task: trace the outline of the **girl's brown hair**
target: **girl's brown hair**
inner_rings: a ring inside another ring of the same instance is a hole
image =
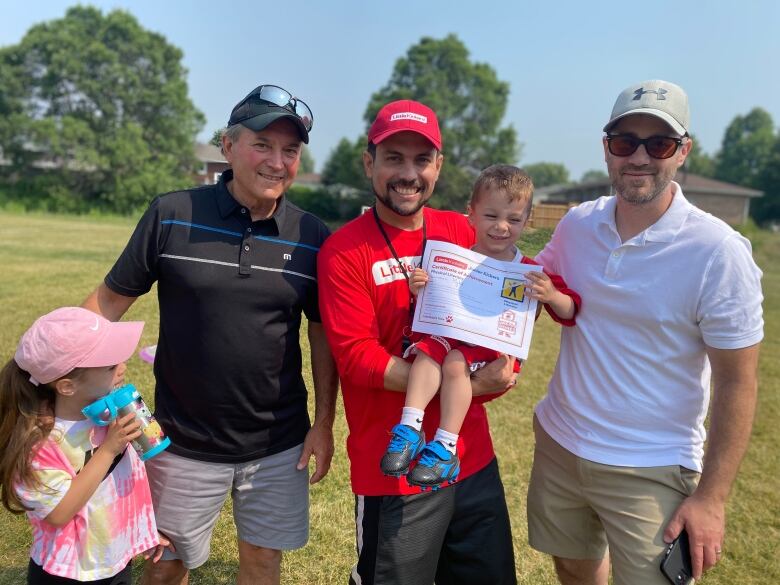
[[[37,446],[47,438],[54,426],[54,412],[55,392],[50,385],[34,385],[29,380],[30,374],[21,369],[12,358],[0,372],[0,443],[2,450],[0,457],[0,500],[5,508],[14,513],[23,513],[27,509],[16,494],[15,485],[19,483],[34,487],[40,487],[40,483],[33,471],[31,461]]]

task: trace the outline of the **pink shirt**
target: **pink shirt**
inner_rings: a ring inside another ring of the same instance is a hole
[[[148,482],[144,466],[130,445],[120,461],[101,483],[86,505],[64,526],[54,527],[44,520],[64,497],[77,473],[82,469],[92,452],[105,438],[106,428],[94,426],[89,420],[69,421],[58,418],[49,437],[34,454],[32,465],[43,486],[37,489],[17,484],[16,490],[23,504],[32,509],[26,513],[32,525],[33,539],[30,555],[33,561],[50,574],[81,581],[92,581],[110,577],[121,571],[134,556],[158,545],[158,539]]]

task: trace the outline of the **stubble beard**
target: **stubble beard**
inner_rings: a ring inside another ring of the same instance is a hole
[[[657,170],[655,174],[651,176],[652,182],[652,188],[648,191],[644,191],[644,187],[634,187],[630,185],[630,179],[624,179],[622,173],[627,170],[626,168],[620,169],[614,169],[608,168],[608,170],[612,186],[618,197],[629,204],[638,206],[650,203],[659,197],[669,186],[675,174],[676,169],[662,170]]]
[[[414,205],[407,207],[402,207],[393,201],[389,195],[381,195],[372,183],[372,190],[376,199],[399,216],[406,217],[412,216],[418,213],[425,205],[430,198],[432,194],[424,195],[426,190],[424,185],[420,189],[423,194],[421,195],[419,200]],[[386,194],[392,189],[393,184],[388,184],[386,188]]]

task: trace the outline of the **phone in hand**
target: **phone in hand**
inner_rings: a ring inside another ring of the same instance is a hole
[[[689,543],[687,532],[684,529],[680,534],[673,542],[668,545],[660,565],[660,570],[672,585],[689,585],[692,581],[692,567]]]

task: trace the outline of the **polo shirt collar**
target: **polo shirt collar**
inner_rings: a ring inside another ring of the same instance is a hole
[[[645,230],[645,240],[656,242],[672,242],[680,230],[687,216],[690,205],[684,196],[681,186],[677,183],[673,182],[675,188],[674,195],[671,205],[656,223]]]
[[[672,242],[683,225],[691,205],[684,196],[681,186],[672,180],[675,189],[674,195],[671,205],[659,219],[636,237],[642,243],[649,241],[658,242]],[[598,223],[608,225],[613,232],[618,233],[615,221],[615,216],[617,195],[609,198],[602,210]]]
[[[231,194],[227,187],[227,183],[233,179],[233,173],[232,169],[227,169],[221,175],[216,187],[216,194],[217,204],[221,217],[224,219],[232,214],[237,213],[242,206]],[[273,219],[280,234],[285,220],[288,203],[286,196],[283,194],[279,199],[273,214],[269,219]]]

